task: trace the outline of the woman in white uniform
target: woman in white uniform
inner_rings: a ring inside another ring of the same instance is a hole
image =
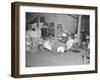
[[[72,48],[75,41],[74,40],[71,35],[70,37],[69,35],[68,40],[66,43],[66,50],[68,50]]]

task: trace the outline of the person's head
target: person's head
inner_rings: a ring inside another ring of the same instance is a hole
[[[67,36],[66,33],[63,33],[62,36],[65,37]]]

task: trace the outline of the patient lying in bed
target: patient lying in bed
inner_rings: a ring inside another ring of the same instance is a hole
[[[48,49],[48,50],[56,52],[54,51],[59,52],[61,52],[59,51],[64,52],[63,48],[65,48],[65,44],[56,39],[48,39],[50,40],[46,40],[44,43],[44,48]]]
[[[54,51],[59,52],[65,53],[63,52],[66,50],[68,50],[72,48],[75,41],[74,42],[74,38],[73,40],[71,36],[69,36],[67,41],[68,42],[64,43],[56,39],[49,39],[44,42],[44,48],[48,49],[48,50],[56,52]]]

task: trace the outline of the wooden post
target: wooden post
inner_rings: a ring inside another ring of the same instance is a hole
[[[79,15],[78,20],[78,31],[77,29],[78,33],[77,31],[78,37],[78,42],[79,40],[78,45],[79,48],[80,44],[80,40],[81,28],[81,15]]]

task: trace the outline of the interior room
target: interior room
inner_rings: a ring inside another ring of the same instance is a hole
[[[89,31],[90,27],[89,23],[90,19],[89,15],[71,14],[46,13],[35,13],[27,12],[26,15],[26,28],[25,37],[26,55],[26,67],[32,67],[49,66],[59,66],[76,65],[88,65],[90,62],[90,47],[89,49],[90,42],[89,35],[90,37]]]

